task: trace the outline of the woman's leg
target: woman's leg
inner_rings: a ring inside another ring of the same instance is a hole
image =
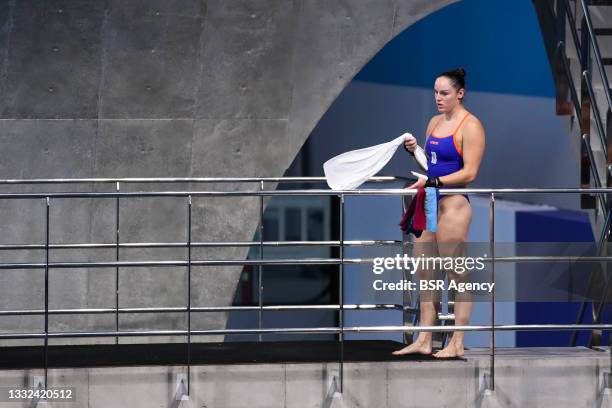
[[[439,257],[466,257],[466,244],[468,231],[472,216],[472,210],[466,198],[460,195],[444,196],[440,203],[440,215],[436,234]],[[456,293],[454,309],[455,319],[455,325],[468,325],[472,308],[471,293],[467,292]],[[462,356],[464,352],[464,332],[455,331],[446,347],[433,355],[436,357],[443,358]],[[461,282],[467,279],[467,274],[458,274],[453,271],[446,271],[450,280]]]
[[[431,326],[435,324],[437,316],[437,295],[436,291],[421,291],[419,300],[420,304],[419,325],[424,326]],[[431,354],[432,348],[432,332],[420,332],[415,342],[399,350],[393,352],[394,355],[415,354]],[[423,231],[420,238],[415,238],[413,245],[413,257],[419,257],[423,255],[427,257],[435,256],[435,248],[436,234],[429,231]],[[423,268],[419,268],[416,272],[416,276],[420,279],[430,280],[434,278],[435,271]]]

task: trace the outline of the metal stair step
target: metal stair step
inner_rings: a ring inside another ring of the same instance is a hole
[[[600,28],[604,29],[612,27],[612,2],[608,1],[604,2],[600,1],[594,3],[589,6],[589,13],[590,13],[594,29]]]

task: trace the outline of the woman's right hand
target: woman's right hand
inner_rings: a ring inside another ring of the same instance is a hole
[[[405,133],[404,136],[404,145],[406,149],[410,152],[414,152],[416,150],[417,144],[416,138],[409,133]]]

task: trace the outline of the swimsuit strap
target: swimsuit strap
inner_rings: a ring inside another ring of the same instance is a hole
[[[457,138],[456,135],[458,131],[462,125],[465,120],[466,120],[469,115],[470,117],[470,113],[468,112],[461,121],[455,130],[452,135],[453,141],[453,146],[454,144],[456,150],[461,157],[462,157],[462,150],[459,146],[457,142]]]
[[[450,134],[454,136],[468,116],[470,116],[470,114],[468,111],[466,114],[455,129],[455,130]],[[434,133],[434,132],[438,126],[440,121],[442,121],[443,117],[443,115],[441,116],[435,124],[434,127],[430,133],[432,136]]]
[[[470,114],[468,111],[466,114],[460,122],[458,126],[456,128],[452,134],[455,135],[456,133],[459,129],[463,123],[467,118]]]

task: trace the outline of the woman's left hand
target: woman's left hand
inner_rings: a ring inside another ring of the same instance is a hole
[[[412,174],[417,176],[418,177],[417,181],[410,186],[405,188],[409,189],[417,189],[421,187],[425,187],[425,186],[427,179],[425,176],[415,172],[412,172]]]

